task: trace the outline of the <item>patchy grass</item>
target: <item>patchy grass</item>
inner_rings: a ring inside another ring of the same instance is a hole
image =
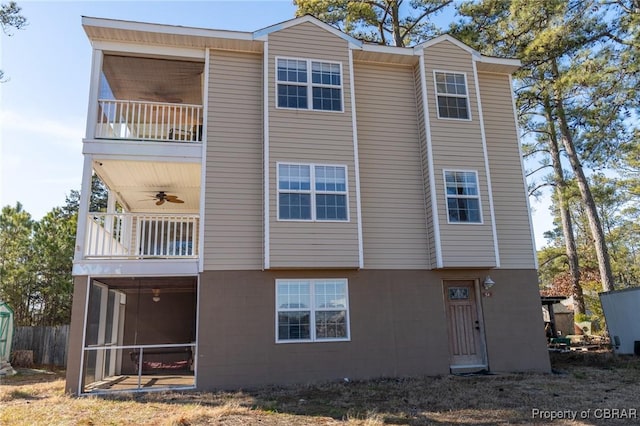
[[[459,425],[544,424],[551,421],[532,418],[532,410],[570,410],[579,414],[576,420],[560,419],[553,421],[553,425],[640,424],[640,359],[616,357],[608,353],[551,354],[555,374],[503,374],[465,377],[451,376],[342,382],[290,387],[267,387],[255,390],[236,392],[175,392],[140,394],[119,394],[106,397],[73,398],[65,394],[62,372],[44,372],[36,374],[22,374],[0,380],[0,425],[195,425],[214,424],[235,425],[256,424],[323,425],[340,424],[369,426],[387,424],[428,425],[450,424]],[[637,409],[639,418],[615,420],[595,417],[595,409]],[[590,409],[587,419],[578,418]]]

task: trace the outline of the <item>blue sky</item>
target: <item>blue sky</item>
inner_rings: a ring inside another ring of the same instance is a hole
[[[36,2],[23,0],[18,3],[29,23],[25,30],[13,31],[13,36],[0,35],[0,69],[4,69],[6,82],[0,84],[0,206],[21,202],[36,220],[54,207],[62,205],[70,190],[80,188],[83,160],[81,150],[85,132],[91,58],[91,46],[81,26],[81,16],[109,18],[197,27],[246,31],[253,31],[292,18],[295,10],[291,0],[281,1],[199,1],[195,2],[109,1],[85,1],[79,2],[57,1]],[[542,233],[551,228],[547,204],[549,200],[546,196],[541,202],[532,201],[536,239],[539,248],[544,244]]]

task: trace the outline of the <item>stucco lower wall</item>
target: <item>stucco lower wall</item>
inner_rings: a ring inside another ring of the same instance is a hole
[[[550,368],[535,270],[386,270],[206,271],[200,277],[199,326],[196,388],[201,390],[246,388],[270,384],[306,383],[332,380],[448,374],[450,368],[447,329],[442,286],[443,280],[476,280],[480,283],[489,273],[496,284],[489,292],[481,291],[480,304],[483,316],[489,370],[497,372],[516,372],[520,371],[549,372]],[[348,279],[350,328],[351,338],[349,342],[275,343],[275,280],[279,278],[344,278]],[[66,391],[77,393],[80,363],[87,276],[74,278],[74,300],[69,345]]]
[[[491,277],[496,283],[490,291],[491,297],[482,297],[488,354],[489,360],[489,366],[492,371],[501,372],[523,371],[550,372],[550,363],[547,349],[537,276],[536,270],[490,270]]]
[[[449,374],[448,340],[442,286],[442,279],[484,279],[489,270],[432,271],[364,270],[300,271],[210,271],[201,275],[197,385],[199,389],[235,389],[271,384],[303,383],[331,380]],[[535,271],[491,270],[491,276],[497,283],[489,296],[482,296],[489,367],[495,371],[529,371],[548,372],[550,368],[546,347]],[[280,278],[323,278],[348,278],[351,338],[349,342],[275,344],[275,279]]]

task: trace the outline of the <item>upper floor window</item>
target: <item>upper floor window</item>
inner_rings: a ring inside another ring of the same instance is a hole
[[[289,220],[348,221],[346,166],[319,165],[307,164],[286,164],[278,163],[278,220]]]
[[[481,223],[480,201],[478,185],[477,172],[473,171],[457,171],[445,170],[444,172],[448,218],[448,223]]]
[[[314,341],[332,341],[349,339],[348,299],[347,279],[317,279],[313,280],[299,279],[276,280],[276,300],[277,342]]]
[[[466,120],[470,119],[469,106],[466,81],[466,77],[464,73],[443,72],[435,71],[436,90],[438,114],[438,118],[464,119]]]
[[[282,108],[305,109],[332,111],[342,111],[342,72],[340,63],[309,60],[276,58],[277,68],[276,76],[277,84],[277,107]]]

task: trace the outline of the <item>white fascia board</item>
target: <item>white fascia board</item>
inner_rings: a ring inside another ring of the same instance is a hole
[[[232,31],[178,26],[172,25],[148,23],[120,20],[88,17],[82,16],[82,23],[83,27],[90,26],[135,31],[176,35],[216,38],[233,39],[251,41],[253,40],[253,34],[249,32]]]
[[[179,276],[190,275],[194,276],[198,275],[199,265],[198,259],[175,260],[165,259],[127,260],[97,259],[95,260],[88,260],[74,261],[72,272],[72,276],[93,276],[110,277],[133,276]]]
[[[106,52],[128,53],[135,54],[142,54],[158,56],[168,56],[204,60],[205,56],[204,49],[174,47],[170,46],[162,46],[143,44],[124,42],[120,42],[97,40],[92,42],[92,46],[96,49]]]
[[[279,31],[304,23],[311,23],[321,28],[346,41],[351,45],[358,47],[362,46],[363,42],[354,38],[344,33],[336,28],[325,23],[310,15],[306,15],[301,17],[296,18],[266,27],[258,30],[253,33],[253,39],[258,40],[263,40],[263,37],[271,33]]]
[[[400,55],[407,56],[413,56],[417,54],[413,48],[391,46],[372,44],[367,44],[363,43],[360,48],[360,50],[368,52],[381,53]]]
[[[86,155],[95,155],[101,158],[105,158],[109,157],[113,159],[134,160],[138,157],[144,157],[145,160],[156,159],[163,161],[172,160],[170,161],[195,162],[200,163],[202,159],[202,148],[203,144],[197,143],[177,143],[165,142],[159,143],[124,140],[106,140],[84,139],[82,152]]]
[[[474,60],[478,62],[485,63],[501,65],[519,68],[523,65],[519,59],[494,57],[488,56],[480,55],[478,56],[474,56]]]

